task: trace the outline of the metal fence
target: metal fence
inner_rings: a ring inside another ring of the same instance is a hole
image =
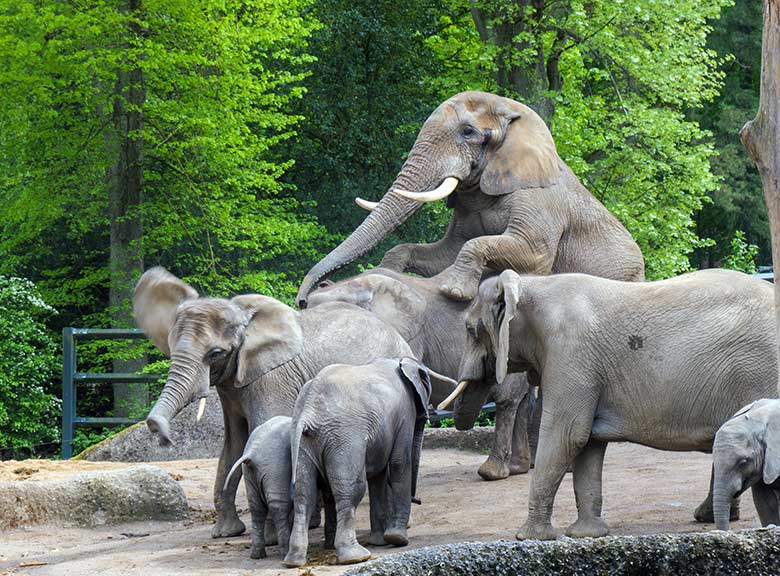
[[[77,417],[77,385],[81,383],[154,383],[162,376],[155,374],[113,373],[86,373],[77,371],[77,356],[76,343],[81,340],[89,340],[106,339],[110,340],[125,339],[145,339],[145,335],[141,329],[85,329],[66,327],[63,331],[63,369],[62,392],[62,460],[70,459],[72,452],[72,445],[75,426],[127,425],[135,423],[138,419],[111,417]]]

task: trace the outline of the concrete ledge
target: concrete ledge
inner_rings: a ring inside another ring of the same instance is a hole
[[[423,449],[448,448],[464,450],[482,453],[488,453],[492,447],[494,427],[476,427],[467,431],[459,431],[454,428],[430,428],[425,430]]]
[[[186,517],[188,508],[186,498],[182,489],[164,470],[154,466],[143,465],[117,470],[81,473],[68,478],[37,481],[31,480],[7,482],[0,482],[0,530],[38,524],[47,524],[88,527],[132,521],[149,520],[178,520]]]
[[[345,576],[519,576],[590,575],[594,574],[625,575],[686,575],[730,576],[739,575],[774,575],[780,573],[780,529],[773,528],[731,532],[714,531],[705,533],[612,537],[593,539],[562,539],[551,542],[528,541],[522,542],[505,541],[460,543],[430,547],[390,556],[370,562],[345,572]]]

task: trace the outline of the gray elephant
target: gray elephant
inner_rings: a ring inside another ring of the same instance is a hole
[[[717,429],[740,407],[756,399],[776,396],[777,369],[773,287],[765,282],[734,271],[705,270],[658,282],[644,283],[619,282],[575,273],[542,277],[522,277],[510,270],[484,282],[468,313],[469,344],[461,366],[460,379],[478,385],[485,380],[485,364],[493,359],[499,383],[508,372],[529,371],[539,380],[544,391],[544,407],[526,522],[517,538],[555,539],[551,518],[554,496],[567,469],[571,464],[579,518],[566,532],[573,536],[602,536],[609,532],[601,516],[601,479],[604,454],[608,441],[629,441],[665,450],[710,452]]]
[[[743,408],[721,426],[716,434],[713,447],[714,474],[713,505],[716,527],[721,530],[729,530],[729,501],[751,487],[754,503],[762,525],[780,525],[780,428],[780,399],[761,399]]]
[[[397,331],[375,315],[351,304],[335,303],[312,310],[299,312],[272,298],[255,294],[237,296],[231,299],[200,298],[195,290],[162,268],[156,267],[145,272],[136,286],[133,303],[136,322],[172,362],[163,391],[148,416],[147,425],[152,432],[158,434],[162,443],[170,443],[169,421],[187,404],[204,398],[210,385],[216,386],[222,406],[225,434],[214,489],[214,500],[218,518],[212,532],[213,537],[239,535],[246,529],[235,510],[235,494],[241,475],[240,469],[223,492],[227,472],[242,454],[249,432],[275,415],[291,415],[300,388],[322,368],[334,363],[363,364],[377,358],[413,355],[410,348]]]
[[[423,278],[380,268],[376,268],[352,278],[335,283],[323,282],[310,296],[308,306],[314,308],[325,303],[341,301],[354,304],[374,313],[397,329],[409,344],[416,357],[433,370],[453,378],[457,377],[461,358],[466,345],[465,314],[468,304],[448,298],[440,292],[438,278]],[[528,420],[529,400],[527,380],[524,374],[512,374],[500,385],[480,387],[486,393],[462,408],[457,403],[455,423],[458,429],[470,429],[484,404],[490,397],[496,402],[496,422],[493,446],[489,456],[479,469],[479,475],[486,480],[496,480],[527,472],[533,460],[529,443]],[[444,391],[434,390],[434,400],[445,396],[452,390],[446,387]],[[530,431],[535,441],[536,428]]]
[[[419,208],[422,202],[445,198],[454,212],[444,238],[432,244],[400,244],[386,253],[380,266],[402,272],[406,271],[429,277],[440,274],[440,289],[451,298],[469,300],[475,296],[483,271],[511,269],[530,274],[581,272],[609,278],[632,281],[645,278],[642,253],[625,228],[579,181],[557,154],[551,134],[542,119],[528,107],[512,100],[483,92],[463,92],[442,103],[425,122],[397,178],[378,204],[359,202],[373,211],[350,236],[309,271],[300,287],[296,302],[305,308],[308,295],[322,278],[368,252]]]
[[[278,543],[284,555],[287,551],[292,517],[292,494],[291,490],[292,474],[290,433],[291,433],[291,418],[286,416],[275,416],[253,430],[246,443],[243,455],[236,461],[225,479],[224,489],[228,489],[233,475],[242,467],[252,520],[252,529],[250,558],[257,559],[266,557],[266,521],[271,520],[274,527]]]
[[[408,543],[406,531],[411,501],[416,495],[416,484],[432,380],[442,378],[411,358],[377,360],[364,366],[335,365],[325,368],[301,390],[293,417],[292,452],[295,485],[293,530],[284,564],[293,567],[305,564],[308,541],[307,527],[310,512],[316,499],[318,478],[323,487],[326,518],[335,511],[336,527],[326,523],[326,546],[335,546],[339,564],[367,561],[371,553],[357,542],[355,530],[355,510],[365,494],[367,479],[370,501],[371,544],[404,546]]]

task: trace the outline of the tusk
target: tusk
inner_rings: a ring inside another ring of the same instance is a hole
[[[443,410],[449,406],[465,389],[470,383],[470,380],[462,380],[458,385],[452,393],[444,400],[437,406],[437,410]]]
[[[365,200],[360,197],[355,198],[355,203],[360,207],[368,211],[372,211],[378,206],[379,202],[373,202]]]
[[[200,421],[205,411],[206,405],[206,397],[202,397],[199,402],[197,414],[196,418],[196,422]]]
[[[444,198],[450,195],[455,189],[459,182],[457,178],[453,177],[449,177],[444,180],[440,186],[433,190],[428,192],[413,192],[397,189],[393,190],[395,193],[405,198],[421,202],[433,202]]]

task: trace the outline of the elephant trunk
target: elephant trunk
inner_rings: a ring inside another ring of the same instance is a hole
[[[314,266],[306,275],[298,291],[296,302],[300,308],[306,308],[308,295],[321,279],[367,253],[399,226],[421,207],[421,203],[401,197],[392,191],[397,188],[413,191],[426,190],[430,187],[434,187],[439,184],[428,176],[425,168],[428,163],[424,150],[417,150],[421,145],[416,144],[390,189],[363,222],[339,245]]]
[[[729,523],[731,504],[734,493],[733,491],[724,486],[718,486],[716,481],[713,491],[713,497],[712,501],[713,509],[713,514],[716,527],[719,530],[729,530]]]
[[[203,397],[207,394],[209,382],[208,369],[190,360],[180,361],[174,353],[168,378],[161,394],[146,419],[147,426],[152,433],[158,435],[161,446],[171,445],[170,422],[181,410],[185,406],[197,398]]]
[[[463,394],[456,399],[454,406],[454,423],[457,430],[463,431],[472,429],[484,405],[491,390],[491,386],[486,385],[483,381],[473,382]]]

